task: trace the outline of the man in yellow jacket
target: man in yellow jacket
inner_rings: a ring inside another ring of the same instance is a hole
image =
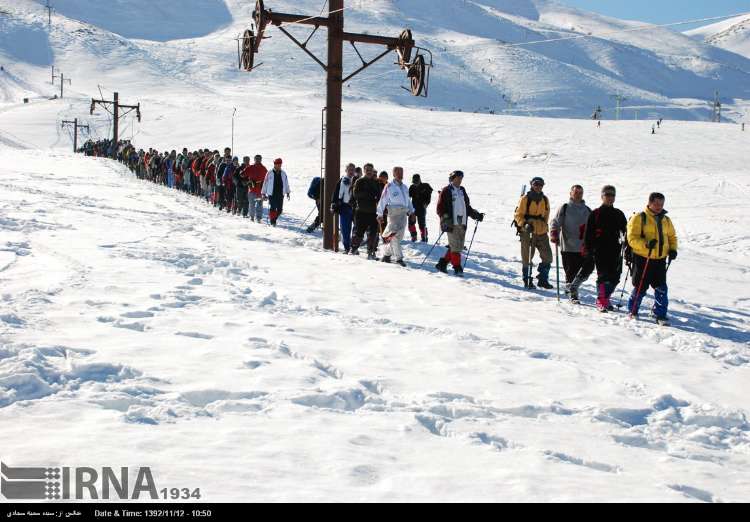
[[[628,242],[633,252],[632,266],[634,290],[629,302],[630,317],[636,319],[642,301],[649,288],[653,288],[655,292],[655,303],[652,311],[659,324],[668,325],[668,311],[667,260],[672,261],[678,257],[678,242],[674,226],[664,209],[665,195],[658,193],[652,193],[649,198],[649,202],[644,212],[633,215],[628,224]]]
[[[548,234],[549,230],[550,204],[548,198],[542,193],[545,183],[542,178],[536,177],[531,182],[532,189],[525,195],[521,199],[515,213],[515,221],[521,241],[521,245],[523,265],[523,277],[526,289],[535,289],[533,282],[533,265],[534,249],[538,250],[542,261],[538,268],[538,284],[540,288],[550,289],[554,288],[549,282],[549,274],[553,257]]]

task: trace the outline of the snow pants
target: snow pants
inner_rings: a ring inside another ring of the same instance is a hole
[[[384,256],[395,258],[396,261],[404,259],[401,245],[401,241],[403,240],[408,222],[408,211],[404,208],[388,208],[388,224],[383,233],[383,238],[390,238],[384,249]]]
[[[553,256],[549,240],[548,234],[530,234],[526,232],[522,232],[521,237],[521,243],[524,278],[532,279],[532,264],[534,256],[536,250],[538,250],[542,261],[538,268],[538,280],[541,282],[547,282],[549,277]]]
[[[647,259],[634,254],[633,259],[633,292],[629,301],[629,312],[637,316],[643,300],[649,288],[653,288],[655,292],[655,302],[651,312],[658,318],[666,318],[668,313],[669,306],[666,263],[666,259],[656,260],[653,259],[648,262],[648,269],[646,270]],[[643,286],[639,294],[638,291],[642,280]]]

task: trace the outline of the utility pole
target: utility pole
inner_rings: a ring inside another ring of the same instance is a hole
[[[343,84],[393,51],[398,53],[398,66],[406,71],[411,84],[410,92],[416,96],[427,96],[429,79],[429,69],[432,65],[431,53],[428,61],[420,51],[430,52],[416,47],[410,30],[405,30],[397,38],[344,32],[344,0],[328,0],[329,10],[327,17],[280,13],[265,9],[263,0],[256,0],[256,8],[253,14],[255,24],[254,31],[248,29],[241,38],[240,67],[250,73],[254,68],[254,55],[258,53],[268,24],[274,25],[323,68],[327,76],[326,106],[324,110],[324,118],[322,152],[325,156],[324,187],[322,206],[325,250],[334,250],[338,241],[334,224],[334,215],[330,209],[335,188],[340,178],[341,166],[341,144]],[[308,49],[307,45],[312,37],[322,27],[328,30],[327,64]],[[343,46],[346,41],[352,46],[363,65],[344,78]],[[312,26],[314,29],[304,44],[284,28],[288,24]],[[374,59],[366,61],[355,44],[380,45],[386,49]]]
[[[237,112],[237,108],[234,108],[233,114],[232,117],[232,130],[231,145],[232,153],[233,157],[235,155],[234,142],[235,119],[235,117]]]
[[[85,128],[87,132],[90,132],[90,128],[89,125],[78,125],[78,118],[76,118],[72,121],[62,121],[62,129],[69,125],[73,125],[74,131],[74,141],[73,146],[74,154],[78,149],[77,145],[78,143],[78,130]]]
[[[107,112],[113,116],[113,144],[117,144],[119,141],[119,120],[131,112],[136,111],[138,121],[141,122],[141,116],[140,103],[137,105],[124,105],[119,103],[119,92],[114,92],[114,101],[92,99],[91,104],[90,113],[93,114],[97,105],[101,105]],[[120,109],[127,109],[127,112],[120,114]],[[111,105],[112,110],[109,109]]]
[[[713,114],[712,121],[716,123],[721,123],[721,115],[722,105],[719,98],[719,92],[720,91],[716,90],[713,105]]]
[[[51,29],[51,15],[53,8],[51,5],[50,0],[47,0],[47,3],[45,7],[48,11],[48,25]]]
[[[621,113],[622,103],[628,99],[624,97],[624,96],[620,94],[615,94],[617,95],[611,95],[610,97],[615,99],[616,101],[616,120],[619,121]]]
[[[61,82],[60,89],[60,98],[62,99],[64,96],[64,87],[66,81],[69,85],[73,83],[71,79],[65,79],[64,74],[65,73],[60,73],[60,84]]]

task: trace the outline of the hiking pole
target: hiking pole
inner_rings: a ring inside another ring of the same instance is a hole
[[[302,227],[306,227],[305,226],[315,210],[317,210],[317,203],[316,206],[313,208],[304,221],[302,225]]]
[[[620,298],[617,307],[619,309],[621,309],[623,304],[624,295],[630,275],[632,268],[632,264],[628,264],[628,268],[622,289]]]
[[[446,232],[442,231],[438,239],[431,249],[430,250],[421,264],[420,263],[420,268],[422,268],[431,254],[437,246],[445,233]]]
[[[649,250],[644,269],[638,289],[635,295],[633,306],[630,312],[632,316],[636,316],[636,311],[639,306],[639,302],[644,283],[645,283],[646,277],[650,262],[650,257],[653,250],[653,247],[649,249]]]
[[[558,303],[562,302],[561,301],[560,284],[560,271],[559,244],[557,243],[555,244],[556,258],[556,262],[557,284],[557,295]]]
[[[533,229],[529,236],[529,253],[528,262],[529,260],[528,269],[528,281],[530,287],[533,280],[533,270],[534,264],[533,266],[534,246],[534,238]]]
[[[475,238],[479,223],[481,222],[477,221],[476,222],[475,229],[473,233],[468,252],[465,259],[464,268],[465,269],[468,264],[469,257],[470,257],[473,245],[474,239]]]
[[[620,275],[623,262],[624,263],[627,264],[628,268],[624,281],[623,286],[617,308],[621,310],[624,297],[625,290],[629,279],[632,268],[632,254],[630,257],[631,261],[629,263],[626,258],[626,252],[628,248],[627,238],[624,238],[622,245],[621,251],[620,262]]]

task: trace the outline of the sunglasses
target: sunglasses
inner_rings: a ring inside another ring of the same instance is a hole
[[[616,194],[611,192],[607,192],[602,194],[604,195],[602,196],[607,197],[616,197]]]

